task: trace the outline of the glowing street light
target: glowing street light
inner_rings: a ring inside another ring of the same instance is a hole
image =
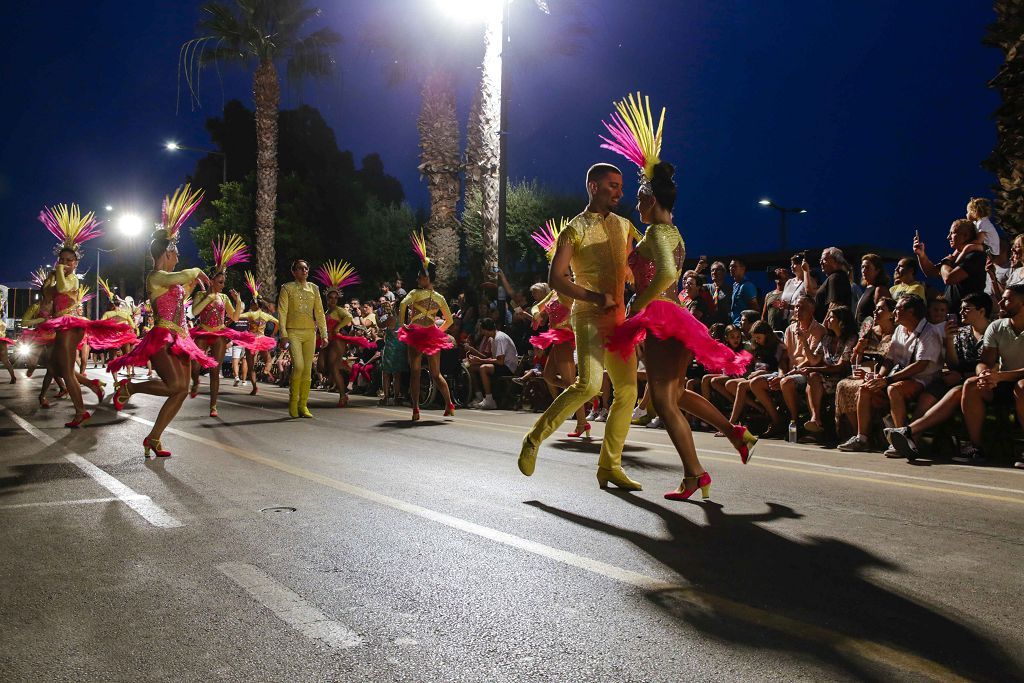
[[[500,10],[507,0],[435,0],[436,5],[451,17],[468,23],[472,22],[477,23],[489,20],[496,11]]]
[[[122,235],[129,238],[135,238],[143,231],[144,225],[143,219],[139,216],[135,214],[127,213],[118,217],[117,222],[117,228]]]
[[[105,204],[104,210],[107,212],[109,212],[113,211],[114,207],[111,205],[107,204],[106,206]]]
[[[780,212],[780,245],[783,250],[787,249],[787,220],[786,218],[788,213],[805,214],[808,210],[798,207],[786,208],[779,205],[766,197],[758,201],[758,204],[775,209]]]
[[[222,182],[227,183],[227,156],[225,152],[221,151],[182,145],[175,141],[171,140],[164,143],[164,149],[171,152],[175,152],[185,150],[199,152],[222,157]]]

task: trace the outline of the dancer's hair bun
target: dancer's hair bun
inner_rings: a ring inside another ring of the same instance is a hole
[[[170,244],[170,241],[167,230],[163,228],[158,228],[153,232],[150,247],[151,256],[155,260],[161,256],[167,249]]]
[[[670,211],[673,209],[677,194],[677,187],[673,178],[674,174],[674,167],[670,162],[662,161],[654,166],[650,182],[652,192],[655,198],[661,206]]]

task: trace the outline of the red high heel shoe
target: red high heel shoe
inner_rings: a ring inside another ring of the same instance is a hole
[[[104,391],[105,383],[104,383],[98,379],[94,379],[89,382],[90,389],[97,395],[98,402],[102,402],[104,397]]]
[[[190,398],[194,399],[198,396],[199,390],[199,382],[194,382],[191,387],[189,395]]]
[[[420,412],[418,407],[414,407],[412,413],[411,421],[419,421],[420,417]]]
[[[758,443],[758,438],[743,425],[733,425],[732,430],[733,436],[741,438],[743,442],[741,446],[737,449],[741,458],[742,464],[747,464],[751,458],[754,446]]]
[[[455,407],[454,403],[449,403],[447,407],[444,412],[444,416],[455,416]]]
[[[340,395],[337,405],[338,408],[342,408],[347,406],[349,402],[349,395],[345,394],[341,396]]]
[[[157,457],[168,457],[173,454],[169,451],[163,449],[160,440],[147,437],[143,439],[143,445],[145,450],[144,457],[149,458],[149,454],[151,450],[154,452]]]
[[[129,378],[125,378],[118,381],[115,387],[115,390],[112,397],[112,401],[116,411],[121,411],[128,401],[131,395],[129,390],[130,382]]]
[[[71,421],[64,424],[64,426],[68,428],[78,428],[82,426],[85,422],[91,418],[91,414],[85,410],[81,416],[77,417]]]
[[[683,481],[680,486],[683,489],[679,489],[664,494],[664,499],[681,501],[689,499],[699,488],[702,492],[702,499],[706,500],[710,497],[711,476],[707,471],[700,475],[692,477],[684,477]],[[691,488],[685,487],[687,480],[695,481],[695,485]]]
[[[51,404],[45,396],[39,396],[39,404],[41,408],[50,408]]]
[[[218,412],[216,407],[211,407],[210,410],[209,416],[212,418],[217,418],[218,416]]]
[[[585,435],[586,438],[590,439],[591,425],[589,422],[586,422],[582,430],[579,430],[572,432],[567,433],[567,436],[571,438],[581,438]]]

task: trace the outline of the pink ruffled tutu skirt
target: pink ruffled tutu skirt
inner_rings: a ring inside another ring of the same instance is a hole
[[[632,316],[615,328],[605,345],[608,350],[618,353],[624,358],[629,359],[638,344],[645,340],[648,332],[661,340],[677,340],[692,351],[697,361],[711,372],[720,372],[735,376],[742,375],[746,370],[752,358],[748,352],[735,353],[732,349],[711,337],[706,327],[687,310],[677,304],[661,300],[654,300],[644,310]]]
[[[258,353],[272,350],[277,346],[277,342],[274,338],[263,335],[254,335],[254,341],[249,345],[242,344],[243,348],[253,353]]]
[[[435,326],[406,325],[401,327],[397,333],[397,338],[404,343],[416,349],[424,355],[433,355],[441,350],[455,347],[453,343],[445,332]]]
[[[375,344],[363,337],[356,335],[351,335],[335,334],[332,338],[340,341],[350,346],[357,346],[363,348],[374,348]]]
[[[36,329],[26,329],[20,335],[21,341],[31,344],[40,346],[44,346],[52,344],[55,338],[55,332],[50,332],[40,331]]]
[[[531,336],[529,340],[532,346],[538,349],[545,349],[552,346],[565,343],[570,343],[575,349],[575,335],[572,329],[568,328],[552,328],[538,335]]]
[[[209,368],[215,367],[219,364],[218,360],[211,357],[202,349],[197,346],[190,336],[176,333],[175,331],[162,327],[154,327],[146,334],[138,345],[130,352],[108,363],[107,368],[111,374],[115,374],[122,368],[129,365],[143,368],[155,354],[166,348],[170,354],[182,358],[199,363],[202,367]]]
[[[82,329],[85,333],[82,343],[96,350],[101,350],[119,348],[126,345],[137,344],[139,340],[129,324],[115,319],[95,320],[69,315],[48,319],[36,327],[37,332],[53,332],[64,331],[72,329]]]

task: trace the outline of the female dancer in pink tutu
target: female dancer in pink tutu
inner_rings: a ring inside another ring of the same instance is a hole
[[[606,347],[628,358],[637,344],[645,340],[645,363],[652,400],[682,460],[685,476],[677,489],[665,494],[665,499],[686,500],[699,488],[706,499],[709,495],[711,477],[698,460],[689,425],[680,412],[679,407],[715,426],[728,436],[745,464],[757,439],[742,425],[733,425],[701,395],[684,389],[686,370],[694,356],[709,370],[740,375],[751,361],[747,352],[736,353],[711,337],[704,325],[678,302],[678,286],[685,256],[685,246],[678,230],[672,223],[672,210],[676,197],[673,165],[659,160],[664,109],[656,132],[648,101],[637,94],[636,101],[632,96],[616,105],[611,124],[604,124],[612,136],[602,147],[624,155],[640,167],[638,209],[642,220],[650,226],[627,260],[635,279],[636,296],[630,306],[630,317],[612,333]]]
[[[417,276],[417,288],[408,293],[401,303],[398,320],[402,326],[398,333],[398,339],[407,345],[410,370],[410,399],[413,406],[412,421],[420,420],[419,402],[420,374],[423,355],[427,357],[428,369],[446,404],[444,416],[454,416],[455,409],[447,382],[441,374],[439,350],[454,347],[453,343],[445,332],[454,322],[448,305],[444,297],[432,289],[436,274],[436,267],[427,256],[425,239],[421,231],[411,237],[414,250],[420,261],[421,267]],[[438,312],[443,316],[444,321],[440,327],[435,323]]]
[[[552,289],[547,296],[535,305],[533,311],[535,319],[542,313],[547,315],[549,329],[541,334],[532,336],[529,341],[533,347],[539,350],[547,349],[547,361],[544,367],[543,378],[553,398],[575,382],[577,371],[574,359],[575,338],[570,319],[572,299]],[[556,227],[554,220],[549,220],[544,227],[532,233],[533,240],[544,250],[549,262],[553,258],[559,235],[566,225],[566,219],[562,218]],[[566,435],[572,438],[590,436],[591,426],[582,405],[576,412],[576,429]]]
[[[60,241],[54,250],[59,259],[47,283],[53,288],[53,316],[37,326],[37,332],[54,332],[55,336],[51,359],[54,374],[62,378],[75,409],[75,417],[64,426],[78,428],[92,416],[84,409],[80,381],[89,385],[101,401],[103,397],[102,383],[98,380],[90,380],[76,370],[77,351],[83,343],[100,350],[115,348],[138,340],[129,326],[121,321],[111,320],[92,321],[81,314],[81,303],[88,290],[81,287],[75,271],[81,257],[80,244],[102,235],[93,213],[82,214],[78,206],[61,204],[42,211],[39,219]]]
[[[166,397],[150,432],[142,441],[146,458],[151,450],[161,458],[172,454],[161,445],[162,433],[176,415],[188,394],[192,360],[206,367],[216,367],[220,364],[197,346],[186,329],[185,300],[196,285],[209,286],[210,280],[199,267],[173,272],[178,262],[177,240],[182,226],[201,201],[202,191],[192,191],[187,183],[164,201],[162,227],[154,231],[150,249],[155,268],[149,275],[146,283],[154,320],[152,328],[132,351],[108,364],[108,370],[113,376],[126,365],[142,367],[151,361],[160,378],[133,384],[127,377],[117,383],[113,399],[115,408],[120,411],[132,395],[138,393]]]
[[[350,311],[339,304],[345,287],[352,286],[360,283],[361,279],[350,264],[343,261],[329,261],[318,269],[315,276],[324,286],[327,304],[326,319],[328,339],[318,358],[318,363],[322,371],[326,370],[334,382],[339,395],[338,408],[344,407],[348,404],[347,383],[342,366],[350,346],[368,347],[369,343],[366,339],[357,335],[343,333],[353,324],[353,317]]]
[[[246,360],[251,388],[250,395],[256,395],[258,391],[256,380],[256,363],[257,357],[261,357],[268,375],[272,376],[272,363],[270,353],[277,345],[277,341],[272,337],[265,335],[265,328],[269,321],[277,324],[277,319],[267,311],[267,304],[260,295],[261,284],[257,282],[251,272],[245,271],[245,284],[252,297],[252,308],[238,317],[249,322],[249,332],[254,335],[254,339],[250,347],[245,348]]]
[[[194,298],[192,312],[198,323],[189,332],[198,347],[210,353],[218,365],[210,371],[210,417],[218,417],[217,404],[220,380],[219,366],[224,357],[228,340],[244,347],[255,343],[255,335],[247,332],[240,332],[225,326],[226,319],[236,322],[244,309],[238,291],[231,289],[228,296],[223,293],[228,267],[248,262],[248,251],[241,237],[237,235],[221,235],[212,244],[214,266],[210,278],[210,290]],[[190,396],[194,398],[198,393],[200,364],[192,362],[192,384]]]

